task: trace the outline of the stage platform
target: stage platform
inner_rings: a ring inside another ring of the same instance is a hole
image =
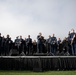
[[[76,70],[76,56],[0,56],[0,70],[27,70],[36,71],[40,71],[55,70]]]

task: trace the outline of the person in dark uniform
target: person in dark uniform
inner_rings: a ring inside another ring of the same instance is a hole
[[[31,40],[30,35],[28,35],[27,42],[27,46],[29,56],[31,53],[32,55],[32,38]]]
[[[61,39],[59,37],[57,42],[58,46],[61,42]]]
[[[51,36],[49,34],[49,38],[46,40],[47,48],[47,53],[50,53],[51,51]]]
[[[33,42],[33,53],[36,53],[37,51],[37,43],[35,39]]]
[[[27,51],[28,53],[27,48],[27,39],[25,37],[24,42],[24,51],[25,55],[27,55]]]
[[[0,32],[0,56],[2,52],[2,37]]]
[[[2,55],[5,55],[5,37],[3,35],[2,40]]]
[[[13,42],[10,36],[9,47],[9,56],[11,54],[11,50],[13,50]]]
[[[75,34],[72,40],[73,50],[75,56],[76,54],[76,34]]]
[[[56,53],[57,47],[57,37],[56,39],[55,34],[53,34],[53,36],[51,38],[51,51],[54,55]]]
[[[71,31],[70,36],[71,41],[72,43],[73,38],[75,34],[75,33],[74,29],[71,29],[72,33]],[[74,54],[74,45],[71,43],[72,53],[73,56]]]
[[[69,54],[69,52],[68,49],[69,51],[68,45],[68,41],[66,37],[65,37],[63,41],[62,41],[64,54],[68,52]]]
[[[46,39],[42,36],[42,53],[47,53],[46,43]]]
[[[74,29],[71,29],[72,33],[71,31],[70,35],[71,41],[73,37],[75,34],[75,33]]]
[[[19,54],[21,54],[23,50],[24,45],[23,44],[24,40],[23,40],[22,36],[20,36],[19,43]]]
[[[15,48],[18,52],[19,50],[20,42],[19,44],[20,40],[19,42],[19,36],[17,36],[14,42],[15,44]]]
[[[71,31],[69,31],[67,39],[68,41],[68,50],[70,55],[72,55],[72,51],[71,42],[71,38],[70,34],[71,36],[70,32]]]
[[[58,38],[57,45],[57,50],[56,55],[60,55],[63,49],[62,44],[62,42],[60,38]]]
[[[5,47],[6,51],[5,49],[5,55],[7,55],[8,57],[10,50],[10,48],[11,40],[9,35],[8,34],[5,40]]]
[[[42,33],[39,33],[38,37],[37,35],[37,53],[42,53],[42,52],[43,48],[42,50],[43,46],[43,41],[42,40],[43,38]]]

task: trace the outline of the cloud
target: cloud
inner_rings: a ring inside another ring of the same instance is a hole
[[[13,39],[18,35],[23,35],[23,39],[25,36],[26,38],[29,33],[33,39],[36,39],[37,34],[40,32],[42,32],[46,39],[48,36],[49,35],[53,35],[51,34],[55,33],[57,37],[61,37],[62,38],[66,36],[67,36],[68,32],[72,28],[76,29],[76,25],[75,27],[76,21],[75,22],[76,18],[76,0],[66,0],[68,1],[64,0],[0,0],[0,29],[1,27],[0,31],[3,35],[10,34]]]

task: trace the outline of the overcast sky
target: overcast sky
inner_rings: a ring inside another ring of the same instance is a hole
[[[37,36],[39,32],[43,32],[42,33],[45,38],[48,38],[48,34],[52,36],[53,32],[58,39],[58,37],[63,38],[66,36],[67,36],[68,33],[73,27],[76,31],[76,0],[0,0],[0,33],[2,33],[2,37],[4,35],[5,37],[8,33],[13,38],[11,39],[15,39],[16,36],[21,35],[22,35],[24,39],[26,36],[26,39],[29,33],[31,36],[31,38],[36,39]]]

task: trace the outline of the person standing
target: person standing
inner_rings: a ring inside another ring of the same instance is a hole
[[[3,35],[2,40],[2,55],[5,55],[5,37]]]
[[[19,43],[19,54],[21,54],[23,50],[23,44],[24,40],[23,40],[22,36],[20,36]]]
[[[68,41],[68,51],[70,55],[72,55],[72,51],[71,40],[71,36],[69,35],[71,35],[70,31],[69,31],[67,39]]]
[[[32,54],[32,38],[31,40],[30,35],[28,35],[27,41],[26,39],[27,45],[28,53],[29,55]]]
[[[27,55],[27,51],[28,53],[27,48],[27,39],[25,37],[24,41],[23,45],[24,43],[24,51],[25,55]]]
[[[75,30],[73,29],[71,29],[70,37],[72,41],[72,37],[73,38],[75,34]]]
[[[56,39],[55,34],[53,34],[53,36],[51,38],[51,51],[54,55],[56,53],[57,47],[57,37]]]
[[[6,51],[5,49],[5,55],[7,55],[8,57],[10,50],[10,48],[11,40],[9,35],[7,35],[7,37],[5,39],[5,47]]]
[[[62,46],[62,42],[60,38],[58,38],[57,45],[57,53],[55,54],[59,55],[62,51],[63,47]]]
[[[33,42],[33,53],[36,53],[37,51],[37,43],[35,39]]]
[[[19,36],[17,36],[14,42],[15,46],[15,48],[18,52],[19,50],[19,44],[20,46],[19,41]]]
[[[62,42],[64,54],[68,52],[69,53],[68,49],[69,51],[68,42],[68,41],[66,37],[65,37],[63,41]]]
[[[46,39],[47,49],[47,53],[51,53],[51,37],[50,34],[47,40]]]
[[[0,32],[0,56],[2,53],[2,37]]]
[[[42,50],[43,46],[43,37],[41,31],[37,37],[37,53],[42,53],[42,52],[43,48]]]
[[[70,33],[71,45],[72,51],[72,55],[74,55],[74,46],[72,42],[73,38],[75,34],[75,33],[74,29],[71,29],[72,32]]]
[[[76,54],[76,34],[75,34],[72,40],[73,50],[75,56]]]

